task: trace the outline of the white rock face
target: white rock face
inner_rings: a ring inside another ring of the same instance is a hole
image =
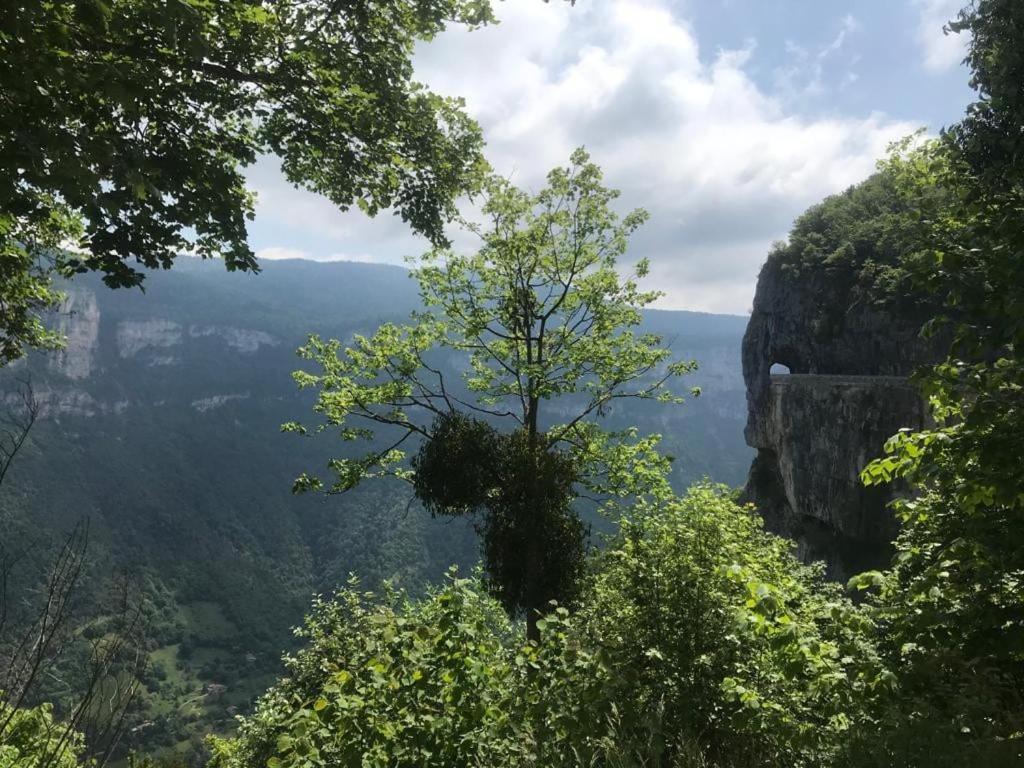
[[[211,336],[220,336],[232,348],[244,354],[253,354],[262,346],[276,346],[280,344],[279,340],[266,332],[255,330],[223,326],[200,326],[192,325],[189,329],[189,334],[192,338]]]
[[[46,418],[57,418],[62,415],[71,415],[83,417],[90,417],[109,412],[111,408],[97,401],[86,392],[72,388],[52,389],[45,386],[34,386],[34,396],[41,408],[41,417]],[[20,414],[24,406],[20,394],[14,391],[0,392],[0,407]]]
[[[203,413],[222,406],[228,402],[235,400],[242,400],[250,397],[249,393],[243,393],[241,394],[231,394],[215,395],[207,398],[203,398],[192,401],[191,406],[198,412]]]
[[[118,324],[117,333],[118,354],[123,358],[128,358],[147,348],[157,348],[162,349],[172,347],[181,343],[182,337],[182,329],[180,325],[172,321],[160,319],[152,319],[141,321],[124,321]]]
[[[50,357],[49,368],[75,380],[87,378],[93,369],[99,333],[100,312],[94,291],[84,289],[71,289],[58,311],[58,317],[55,328],[59,332],[66,338],[66,347]]]

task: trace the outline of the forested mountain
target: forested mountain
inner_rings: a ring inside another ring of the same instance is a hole
[[[271,679],[313,592],[334,590],[354,571],[370,587],[387,578],[414,592],[439,578],[453,562],[468,570],[479,559],[478,545],[467,520],[432,519],[414,503],[405,484],[368,484],[342,496],[292,495],[291,484],[300,471],[321,468],[338,444],[280,433],[281,423],[307,417],[313,397],[298,390],[289,374],[300,365],[294,353],[309,332],[344,339],[406,316],[418,303],[416,286],[403,268],[355,263],[267,262],[260,275],[229,275],[218,265],[188,259],[171,272],[149,273],[145,290],[109,291],[90,277],[75,281],[55,321],[70,340],[66,351],[36,354],[5,369],[0,380],[12,408],[15,386],[27,376],[45,409],[2,489],[7,542],[55,538],[83,517],[90,519],[93,574],[83,594],[93,599],[110,573],[125,571],[141,582],[147,595],[154,660],[132,742],[149,746],[175,744],[212,726],[223,728]],[[697,359],[701,367],[685,383],[702,386],[703,394],[681,406],[653,404],[611,412],[610,423],[663,434],[679,489],[704,476],[738,486],[751,458],[741,433],[746,412],[739,349],[746,318],[683,312],[651,311],[645,325],[663,335],[678,356]]]

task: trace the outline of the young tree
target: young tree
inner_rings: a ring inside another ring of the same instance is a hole
[[[632,400],[681,401],[669,382],[695,368],[692,362],[674,361],[658,336],[637,331],[643,309],[661,294],[639,290],[636,279],[648,273],[645,259],[637,263],[634,277],[622,278],[615,268],[631,234],[648,216],[638,209],[621,218],[612,209],[618,193],[602,186],[601,171],[581,148],[573,153],[570,166],[551,171],[545,188],[534,196],[496,179],[487,184],[482,224],[463,222],[482,244],[476,254],[464,255],[442,246],[424,255],[415,272],[424,306],[409,325],[384,324],[370,337],[356,336],[350,346],[313,337],[299,352],[320,369],[295,373],[299,386],[319,389],[315,410],[347,441],[376,437],[385,444],[354,458],[333,459],[327,492],[345,492],[366,478],[390,475],[412,480],[418,496],[435,514],[483,513],[476,519],[484,540],[485,564],[495,592],[512,613],[526,611],[529,636],[536,637],[536,619],[552,599],[569,599],[582,559],[585,532],[572,503],[580,488],[626,495],[650,483],[665,483],[654,449],[658,437],[638,438],[634,431],[614,433],[599,428],[598,420],[617,404]],[[446,377],[440,357],[445,353],[469,363],[459,383]],[[303,474],[296,482],[296,490],[325,489],[321,479]],[[420,452],[410,463],[406,448],[421,439]],[[290,424],[285,428],[304,433],[302,425]]]
[[[246,241],[246,223],[254,207],[241,170],[262,154],[278,154],[288,180],[326,196],[343,209],[356,204],[371,214],[388,207],[437,243],[458,195],[475,185],[482,141],[478,126],[464,114],[459,100],[442,98],[413,81],[411,57],[416,43],[431,38],[451,22],[475,26],[493,21],[489,0],[281,0],[269,3],[246,0],[77,0],[70,2],[15,0],[0,5],[0,362],[20,356],[26,346],[53,346],[59,340],[42,325],[37,313],[59,301],[49,281],[53,272],[100,271],[110,286],[140,285],[144,274],[129,263],[166,268],[185,250],[204,257],[223,256],[228,269],[257,270],[257,263]]]

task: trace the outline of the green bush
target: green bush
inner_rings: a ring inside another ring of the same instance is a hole
[[[270,690],[233,740],[213,740],[215,768],[347,766],[460,766],[825,765],[836,753],[849,728],[860,720],[860,703],[883,677],[868,636],[871,627],[861,612],[821,579],[820,571],[799,564],[784,541],[763,532],[757,516],[733,502],[725,488],[698,486],[684,498],[639,503],[616,537],[596,559],[577,614],[558,607],[540,621],[541,643],[528,643],[479,581],[454,578],[418,602],[388,589],[378,596],[351,585],[331,600],[318,600],[302,632],[307,646],[287,662],[288,676]]]
[[[667,758],[677,761],[697,754],[700,764],[774,766],[827,765],[836,755],[850,728],[863,719],[864,704],[888,678],[870,641],[872,627],[863,613],[843,596],[838,586],[824,581],[820,568],[804,566],[794,556],[790,542],[763,531],[760,517],[751,509],[737,505],[723,486],[698,485],[683,497],[655,503],[641,502],[620,527],[620,533],[599,557],[590,598],[579,617],[593,645],[614,660],[617,705],[635,726],[634,740],[654,728],[661,736]]]
[[[52,705],[43,704],[34,708],[21,708],[15,709],[0,701],[0,768],[76,768],[84,748],[82,736],[53,719]]]

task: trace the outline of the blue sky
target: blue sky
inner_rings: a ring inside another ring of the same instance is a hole
[[[772,242],[784,238],[794,218],[808,206],[868,176],[890,142],[922,126],[933,132],[958,119],[971,96],[962,64],[963,40],[943,35],[942,26],[958,10],[959,0],[579,0],[574,7],[555,1],[511,0],[495,4],[501,25],[471,33],[454,27],[417,52],[416,75],[440,93],[463,96],[484,130],[493,167],[522,186],[537,189],[547,169],[564,163],[573,147],[584,144],[605,171],[607,183],[621,189],[623,208],[645,207],[653,217],[634,238],[629,257],[651,259],[650,285],[666,292],[659,306],[743,314],[750,308],[757,272]],[[272,158],[263,158],[248,175],[259,201],[250,239],[260,258],[300,258],[398,263],[425,250],[425,244],[387,213],[372,221],[355,212],[340,214],[327,201],[287,185]],[[453,232],[457,246],[472,247],[472,243]]]
[[[851,2],[796,0],[711,0],[706,2],[672,3],[677,13],[688,17],[703,49],[740,48],[754,40],[755,52],[746,71],[767,92],[784,90],[780,75],[796,70],[796,84],[807,86],[813,82],[815,65],[821,63],[821,87],[805,93],[791,107],[806,114],[861,114],[877,111],[937,128],[957,120],[970,97],[965,70],[958,66],[963,54],[958,36],[946,37],[941,32],[942,25],[957,12],[961,2],[913,2],[909,0],[858,0]]]

